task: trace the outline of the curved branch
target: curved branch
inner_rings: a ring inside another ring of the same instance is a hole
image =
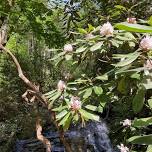
[[[49,140],[42,135],[42,127],[40,123],[40,119],[38,118],[37,118],[36,125],[36,129],[37,139],[41,141],[45,146],[46,150],[46,152],[51,152],[51,144]]]
[[[49,108],[49,103],[47,98],[39,91],[39,87],[34,84],[24,75],[21,67],[18,61],[11,51],[3,46],[4,45],[0,44],[0,49],[1,49],[9,55],[12,59],[16,66],[18,73],[19,77],[24,81],[27,86],[35,92],[35,96],[46,106],[49,111],[54,124],[59,132],[60,138],[60,139],[64,145],[67,152],[72,152],[71,148],[67,142],[66,141],[64,137],[64,133],[60,128],[58,125],[57,120],[56,122],[56,117],[55,112],[54,112],[50,109]],[[47,152],[49,152],[48,150]]]

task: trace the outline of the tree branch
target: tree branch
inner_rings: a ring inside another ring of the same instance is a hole
[[[51,144],[49,140],[42,135],[42,127],[40,123],[40,119],[38,118],[37,118],[36,125],[36,129],[37,139],[41,141],[45,146],[46,150],[46,152],[51,152]]]
[[[55,112],[54,112],[50,109],[49,108],[49,103],[47,98],[39,91],[39,87],[34,84],[24,75],[20,65],[18,61],[11,51],[3,46],[4,45],[0,44],[0,49],[1,49],[9,55],[12,59],[15,64],[16,68],[17,68],[18,74],[19,76],[30,89],[35,92],[35,96],[46,106],[50,113],[51,118],[58,131],[59,131],[60,139],[64,145],[67,152],[72,152],[71,148],[67,142],[66,141],[64,137],[64,133],[60,128],[58,125],[57,120],[56,122],[56,117]],[[48,152],[50,151],[45,151]]]

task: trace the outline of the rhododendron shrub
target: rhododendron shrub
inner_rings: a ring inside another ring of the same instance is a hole
[[[73,76],[67,80],[66,78],[64,83],[60,81],[56,90],[54,90],[46,94],[50,101],[50,106],[55,108],[53,110],[57,112],[56,117],[59,123],[64,129],[68,129],[71,123],[81,123],[85,126],[85,121],[92,120],[99,121],[99,115],[110,121],[111,129],[116,128],[110,137],[115,136],[114,144],[117,144],[119,149],[124,152],[128,152],[130,150],[135,150],[138,148],[133,144],[147,145],[143,149],[152,144],[151,135],[147,135],[149,130],[141,128],[152,124],[151,110],[152,106],[152,95],[150,91],[152,88],[152,64],[151,60],[152,48],[152,39],[150,35],[152,32],[152,27],[149,25],[143,25],[136,21],[136,18],[129,18],[124,21],[126,22],[116,24],[108,22],[104,22],[96,28],[91,25],[84,29],[80,28],[76,32],[75,40],[65,45],[61,51],[57,50],[57,55],[52,59],[56,64],[57,66],[64,65],[67,69],[67,73]],[[120,143],[128,144],[127,147]]]

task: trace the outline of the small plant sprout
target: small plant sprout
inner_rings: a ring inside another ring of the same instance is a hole
[[[72,111],[76,111],[80,109],[81,109],[81,102],[79,98],[79,97],[72,96],[71,99],[70,104],[70,108]]]
[[[67,52],[72,52],[73,51],[73,47],[72,44],[65,44],[64,47],[64,51]]]
[[[121,144],[117,146],[118,148],[119,150],[120,148],[120,152],[129,152],[129,148],[125,146],[123,145],[125,144]]]
[[[100,34],[103,36],[109,36],[113,35],[114,29],[112,25],[108,22],[106,23],[104,23],[100,29]]]
[[[143,38],[140,43],[140,48],[145,51],[148,51],[152,49],[152,37],[148,36],[147,36]]]
[[[57,85],[57,90],[60,92],[64,91],[64,90],[66,87],[65,82],[61,80],[60,79]]]

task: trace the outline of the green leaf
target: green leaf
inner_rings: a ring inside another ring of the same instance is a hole
[[[101,87],[95,86],[94,87],[94,91],[97,95],[101,95],[103,93],[103,89]]]
[[[134,144],[148,145],[151,145],[152,143],[152,135],[146,135],[142,136],[134,136],[128,139],[128,142],[130,142]]]
[[[152,26],[152,16],[151,16],[148,21],[148,24]]]
[[[99,121],[99,116],[93,114],[86,111],[82,109],[79,110],[79,111],[82,116],[87,119],[98,121]]]
[[[103,107],[99,105],[97,109],[98,112],[103,113]]]
[[[147,147],[147,151],[145,152],[152,152],[152,145],[150,145]]]
[[[60,105],[59,107],[52,109],[52,111],[60,111],[66,108],[67,108],[69,107],[65,106]]]
[[[72,55],[68,54],[67,55],[66,53],[65,58],[67,61],[72,59]]]
[[[91,50],[92,52],[97,50],[100,49],[103,44],[103,42],[99,42],[97,43],[90,48],[90,52]]]
[[[147,117],[149,118],[145,118],[135,119],[132,124],[133,124],[134,127],[144,127],[150,125],[152,125],[152,117]]]
[[[125,59],[122,61],[121,61],[114,66],[119,67],[125,66],[132,63],[134,61],[139,57],[140,53],[137,52],[129,54],[129,56]]]
[[[133,110],[135,113],[139,113],[142,109],[144,104],[145,98],[145,88],[144,87],[140,87],[137,92],[132,102],[132,106]]]
[[[133,73],[130,77],[134,79],[140,80],[140,74],[138,73]]]
[[[120,81],[118,83],[117,89],[120,93],[125,94],[127,94],[128,90],[127,88],[128,86],[128,82],[127,82],[125,77],[122,77]]]
[[[95,28],[90,24],[88,24],[89,30],[89,32],[93,31]]]
[[[53,90],[49,92],[44,95],[48,97],[46,98],[49,98],[53,96],[56,91],[57,90]]]
[[[60,126],[65,124],[68,119],[70,115],[70,111],[69,114],[68,112],[66,116],[65,114],[65,116],[60,122],[58,125]]]
[[[148,91],[148,89],[152,89],[152,74],[151,73],[148,75],[144,76],[143,81],[142,79],[142,84]]]
[[[90,105],[86,105],[88,106],[85,106],[85,108],[90,110],[93,111],[97,111],[97,106]]]
[[[118,23],[114,26],[120,30],[123,30],[132,32],[147,33],[152,33],[152,27],[138,24],[133,24],[125,22],[121,22],[123,23]]]
[[[64,52],[59,53],[52,58],[51,60],[55,60],[62,56],[66,54],[66,52],[62,51]]]
[[[119,42],[118,44],[117,40],[111,40],[109,41],[113,44],[112,45],[118,48],[119,46]]]
[[[88,88],[88,90],[87,88],[83,96],[84,99],[89,98],[87,97],[91,96],[92,92],[92,88]]]
[[[87,34],[87,31],[86,30],[82,28],[78,28],[78,31],[83,34]]]
[[[114,7],[118,9],[125,10],[127,9],[123,6],[121,5],[115,5]]]
[[[77,49],[76,48],[76,53],[80,53],[85,51],[87,47],[81,47]]]
[[[149,99],[148,102],[149,107],[152,109],[152,99]]]
[[[105,81],[103,80],[108,80],[108,76],[109,75],[105,74],[101,76],[97,76],[96,79],[102,80]]]
[[[58,115],[57,113],[56,117],[58,120],[65,116],[68,112],[65,110],[61,111]]]
[[[69,117],[68,118],[65,122],[63,126],[64,131],[66,131],[69,127],[71,123],[72,117],[71,116]]]

